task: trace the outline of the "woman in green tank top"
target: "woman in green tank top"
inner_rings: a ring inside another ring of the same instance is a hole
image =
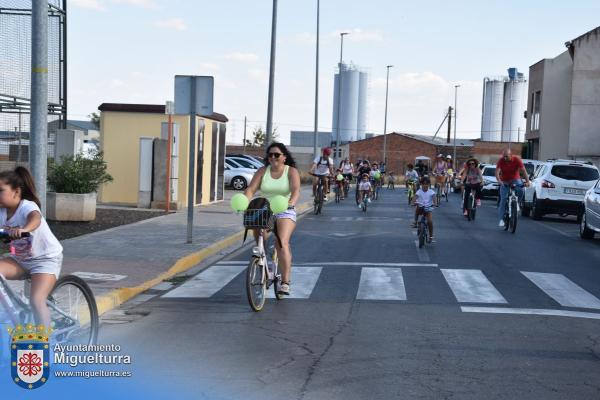
[[[245,192],[250,201],[259,189],[261,196],[270,199],[277,195],[281,195],[288,198],[288,209],[282,213],[276,215],[277,230],[280,241],[275,241],[280,270],[282,274],[282,283],[279,289],[280,294],[289,295],[289,286],[291,273],[292,255],[289,243],[292,234],[296,226],[296,217],[295,206],[300,194],[300,176],[292,156],[283,143],[272,143],[267,149],[264,166],[257,171]],[[254,231],[255,239],[258,233]]]

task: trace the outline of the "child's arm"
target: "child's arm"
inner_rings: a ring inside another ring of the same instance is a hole
[[[37,211],[31,211],[28,215],[26,224],[22,227],[14,227],[9,230],[9,235],[12,239],[16,239],[20,238],[23,232],[30,232],[36,229],[40,226],[41,222],[41,214]]]

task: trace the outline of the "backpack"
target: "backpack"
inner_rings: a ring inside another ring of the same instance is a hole
[[[327,158],[327,166],[329,169],[330,165],[330,160],[328,156]],[[321,157],[320,155],[319,162],[316,164],[321,165],[321,163],[323,159],[322,155]]]

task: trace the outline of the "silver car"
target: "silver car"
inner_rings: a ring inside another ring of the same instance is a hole
[[[257,169],[244,168],[230,160],[226,160],[224,168],[224,181],[226,186],[231,186],[235,190],[244,190],[248,185],[252,179]]]
[[[583,209],[580,227],[580,236],[584,239],[592,239],[596,233],[600,233],[600,178],[585,194],[583,202]]]

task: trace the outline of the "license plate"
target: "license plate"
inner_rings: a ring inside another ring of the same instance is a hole
[[[582,189],[569,188],[565,188],[564,191],[565,194],[582,195],[584,195],[586,191]]]

